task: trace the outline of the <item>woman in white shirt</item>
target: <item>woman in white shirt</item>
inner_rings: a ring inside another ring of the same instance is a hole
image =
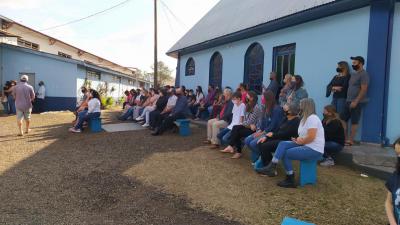
[[[91,89],[90,91],[88,105],[88,110],[83,111],[78,114],[78,121],[76,125],[72,128],[69,129],[69,131],[75,133],[79,133],[82,131],[83,123],[92,119],[99,118],[101,114],[101,105],[100,96],[98,92],[94,90]]]
[[[45,86],[43,81],[41,81],[38,83],[39,87],[38,91],[36,95],[36,107],[37,107],[35,111],[39,113],[44,112],[45,90]]]
[[[292,160],[313,160],[317,161],[321,159],[324,152],[325,139],[323,126],[321,121],[315,113],[315,104],[313,100],[309,98],[300,100],[301,121],[298,130],[299,138],[292,138],[292,141],[285,141],[280,143],[277,148],[271,163],[266,168],[267,175],[272,177],[277,175],[277,163],[282,159],[287,175],[285,180],[278,183],[278,186],[289,188],[296,188],[295,178],[292,165]]]

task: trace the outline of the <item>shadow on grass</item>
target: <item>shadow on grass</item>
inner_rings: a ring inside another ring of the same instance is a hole
[[[139,163],[148,156],[156,152],[186,151],[198,146],[204,135],[203,131],[199,129],[194,130],[193,136],[189,138],[182,138],[175,134],[169,134],[155,138],[149,135],[148,131],[116,133],[100,133],[94,134],[87,132],[80,134],[71,134],[67,132],[69,124],[65,123],[61,125],[37,126],[38,130],[23,139],[12,139],[7,135],[0,137],[0,142],[11,141],[18,153],[23,154],[31,147],[38,148],[36,153],[26,159],[19,161],[0,174],[0,224],[164,224],[213,224],[217,225],[230,224],[239,224],[197,209],[190,208],[186,200],[178,197],[159,192],[153,188],[143,185],[133,177],[127,177],[122,175],[124,171]],[[50,144],[40,147],[39,143],[51,140]],[[116,113],[105,114],[107,118]],[[13,155],[12,151],[7,154]]]

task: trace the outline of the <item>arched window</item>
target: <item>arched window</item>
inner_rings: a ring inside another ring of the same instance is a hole
[[[187,76],[191,76],[195,75],[195,62],[193,58],[191,57],[187,60],[186,64],[185,75]]]
[[[244,83],[248,85],[250,90],[254,91],[258,94],[262,93],[263,72],[264,62],[264,51],[261,45],[257,43],[253,43],[248,49],[245,56],[245,62],[244,69],[245,67],[244,76]]]
[[[212,56],[210,61],[209,80],[209,85],[212,85],[216,87],[220,87],[221,89],[222,83],[222,73],[223,59],[220,53],[219,52],[215,52]]]

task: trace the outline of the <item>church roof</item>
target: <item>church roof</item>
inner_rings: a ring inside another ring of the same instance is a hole
[[[208,42],[234,33],[264,24],[272,22],[301,12],[308,11],[315,8],[335,2],[335,0],[221,0],[168,51],[167,54],[172,55],[182,49],[202,43]],[[336,0],[336,2],[342,1],[344,0]]]

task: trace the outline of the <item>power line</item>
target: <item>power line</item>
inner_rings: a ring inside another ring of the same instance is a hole
[[[175,15],[175,14],[168,6],[163,0],[160,0],[161,3],[168,11],[175,19],[184,29],[187,29],[187,25]]]
[[[165,7],[162,7],[162,9],[163,13],[167,20],[171,33],[171,34],[175,34],[175,30],[173,28],[169,17],[166,11]]]
[[[62,24],[50,27],[43,29],[37,30],[40,31],[45,31],[49,30],[54,29],[68,25],[79,22],[81,21],[95,16],[106,12],[118,7],[129,2],[130,0],[126,0],[110,7],[100,11],[84,17],[82,18],[76,19]]]

